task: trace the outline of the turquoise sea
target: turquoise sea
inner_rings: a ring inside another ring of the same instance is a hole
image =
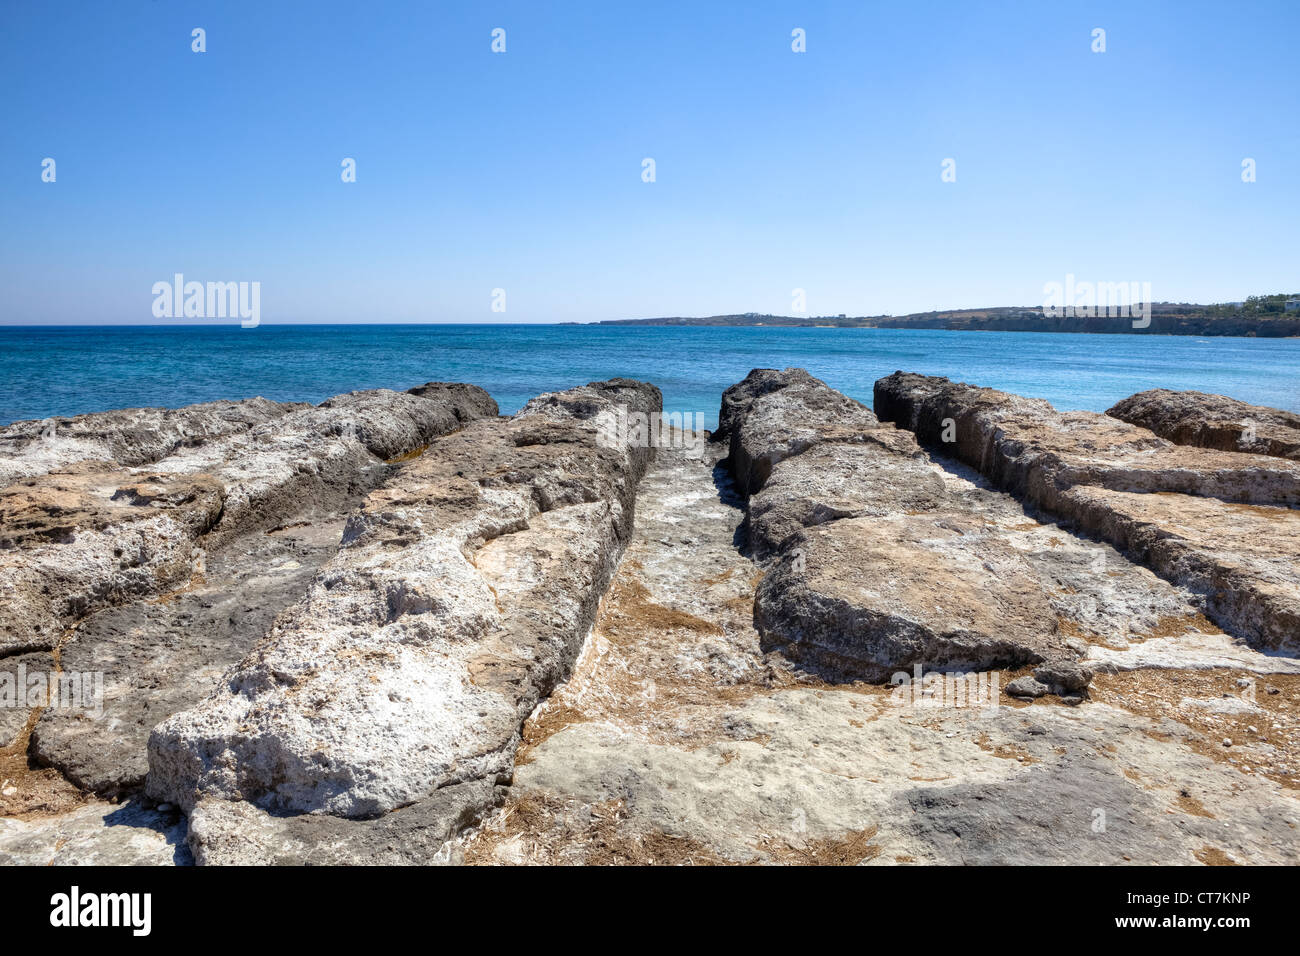
[[[1251,402],[1300,412],[1300,340],[913,330],[669,327],[481,324],[477,325],[311,325],[240,327],[0,327],[0,423],[132,406],[177,406],[214,399],[250,397],[317,402],[340,392],[377,387],[404,389],[431,380],[466,381],[487,388],[507,414],[536,394],[617,375],[650,380],[663,389],[666,410],[702,414],[709,428],[716,423],[720,393],[754,367],[800,366],[870,406],[874,380],[898,369],[933,374],[1046,399],[1060,408],[1102,410],[1135,391],[1155,387],[1216,392]]]

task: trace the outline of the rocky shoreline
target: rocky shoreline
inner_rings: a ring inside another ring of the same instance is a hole
[[[799,369],[757,370],[725,391],[713,435],[634,426],[660,417],[662,398],[653,384],[616,379],[540,396],[507,418],[481,388],[449,383],[345,394],[315,406],[258,399],[17,423],[0,431],[0,690],[14,689],[0,707],[0,863],[1294,863],[1300,855],[1300,417],[1200,393],[1142,392],[1101,415],[904,371],[877,381],[871,410]]]

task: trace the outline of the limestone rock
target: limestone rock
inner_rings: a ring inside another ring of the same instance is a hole
[[[1013,680],[1006,685],[1006,692],[1009,696],[1024,698],[1038,698],[1050,693],[1050,687],[1031,676],[1025,676]]]
[[[316,407],[296,408],[245,429],[196,444],[186,444],[144,468],[123,468],[111,462],[83,461],[0,488],[0,653],[51,648],[67,627],[92,610],[182,586],[203,569],[204,550],[256,529],[274,528],[290,515],[320,514],[355,499],[390,473],[384,459],[420,448],[436,436],[461,428],[462,418],[484,408],[482,398],[433,399],[381,390],[339,396]]]
[[[1300,653],[1300,512],[1293,508],[1244,505],[1184,495],[1136,494],[1080,486],[1062,497],[1062,509],[1083,528],[1110,541],[1167,579],[1203,595],[1206,616],[1230,633],[1238,635],[1258,649]]]
[[[476,421],[438,440],[369,497],[348,524],[340,552],[319,572],[304,599],[280,616],[268,636],[203,703],[162,723],[151,735],[148,793],[191,810],[202,799],[244,800],[274,813],[326,813],[349,818],[380,817],[455,785],[508,778],[521,720],[570,668],[630,531],[637,480],[654,449],[600,446],[596,418],[617,403],[657,414],[662,400],[654,387],[617,379],[535,399],[510,420]]]
[[[188,865],[194,862],[185,842],[186,826],[184,817],[176,810],[163,811],[137,800],[121,805],[93,802],[63,815],[49,819],[20,820],[0,817],[0,866],[140,866]]]
[[[1088,687],[1094,676],[1094,672],[1088,665],[1076,660],[1060,659],[1046,662],[1034,669],[1034,678],[1050,689],[1050,692],[1061,696],[1086,694]]]
[[[1138,393],[1118,403],[1105,413],[1109,416],[1147,429],[1177,444],[1266,455],[1300,461],[1300,415],[1267,407],[1253,405],[1220,395],[1199,392],[1153,389]]]
[[[477,386],[462,383],[430,382],[407,390],[408,394],[445,403],[460,422],[466,422],[481,418],[493,418],[499,415],[498,405],[487,392]]]
[[[871,413],[800,369],[756,371],[725,393],[720,418],[730,436],[729,462],[739,488],[749,488],[749,540],[755,556],[770,561],[755,601],[755,622],[765,643],[811,668],[877,682],[913,668],[968,670],[1037,663],[1048,653],[1068,655],[1043,580],[1000,526],[990,527],[981,505],[948,490],[943,472],[927,459],[909,434],[879,424]]]
[[[728,463],[740,489],[749,495],[761,489],[777,463],[822,442],[865,443],[906,453],[917,450],[913,440],[890,426],[883,426],[868,409],[800,369],[780,371],[758,369],[723,393],[718,430],[712,437],[713,441],[729,440],[730,453]]]
[[[921,443],[939,449],[978,469],[998,486],[1038,506],[1058,511],[1061,495],[1074,486],[1085,485],[1132,493],[1172,493],[1210,497],[1232,502],[1286,506],[1300,505],[1300,464],[1264,456],[1236,454],[1175,445],[1143,429],[1094,412],[1057,412],[1049,403],[934,377],[897,372],[875,383],[875,409],[880,418],[913,431]]]
[[[995,534],[987,535],[961,513],[939,511],[921,516],[897,515],[874,518],[847,518],[809,530],[793,540],[788,557],[770,570],[759,586],[755,621],[766,642],[784,646],[788,653],[869,681],[887,681],[896,671],[910,672],[917,663],[928,669],[966,671],[1019,666],[1041,660],[1048,653],[1069,653],[1056,634],[1055,618],[1039,581],[1018,553]]]
[[[415,804],[371,820],[354,820],[326,814],[273,815],[248,802],[204,797],[189,815],[188,847],[198,865],[408,865],[421,866],[459,862],[452,849],[452,838],[481,814],[501,801],[505,788],[489,780],[478,779],[441,788]]]
[[[11,655],[0,659],[0,751],[12,747],[19,741],[36,707],[44,705],[50,676],[55,670],[53,656],[47,652],[31,652]]]
[[[102,674],[103,698],[99,715],[82,708],[49,707],[41,715],[31,735],[30,756],[38,765],[54,767],[79,787],[114,800],[142,787],[148,770],[147,741],[153,726],[202,700],[218,684],[223,672],[251,651],[281,611],[302,597],[316,571],[336,552],[344,523],[341,515],[330,521],[322,517],[268,534],[259,532],[240,537],[208,554],[202,579],[166,600],[131,602],[101,610],[82,621],[61,645],[61,668],[70,673]]]
[[[944,477],[922,457],[918,449],[906,449],[903,455],[873,444],[851,445],[831,442],[814,446],[796,456],[781,461],[770,474],[762,489],[750,496],[748,510],[748,543],[755,556],[762,558],[777,552],[791,536],[806,528],[849,517],[878,516],[907,511],[925,512],[938,508],[945,497]]]
[[[934,378],[898,372],[875,383],[877,413],[914,431],[919,439],[977,468],[997,486],[1069,522],[1083,532],[1103,537],[1170,581],[1204,596],[1206,614],[1219,626],[1261,648],[1300,648],[1297,608],[1300,601],[1300,536],[1296,532],[1300,463],[1277,458],[1174,445],[1145,429],[1106,416],[1082,412],[1060,413],[1044,402]]]
[[[129,467],[150,464],[184,447],[243,432],[291,412],[311,407],[303,403],[275,403],[259,397],[240,401],[221,401],[198,404],[176,409],[152,408],[125,409],[74,416],[15,422],[0,429],[0,488],[22,478],[60,469],[80,461],[106,461]]]

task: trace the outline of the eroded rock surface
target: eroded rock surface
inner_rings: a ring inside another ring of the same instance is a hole
[[[175,808],[160,810],[138,800],[119,805],[95,802],[54,818],[38,818],[27,820],[0,818],[0,865],[49,866],[142,866],[187,865],[194,862],[185,841],[186,830],[185,819]]]
[[[103,674],[103,698],[98,714],[82,708],[46,707],[31,734],[30,755],[39,764],[55,767],[77,786],[112,799],[142,787],[148,769],[147,740],[154,725],[199,701],[215,687],[224,671],[244,657],[267,632],[277,614],[300,598],[316,572],[337,550],[345,520],[320,517],[269,533],[258,532],[238,538],[207,555],[203,574],[192,586],[163,598],[111,607],[89,617],[71,632],[61,648],[61,666],[67,672]]]
[[[509,777],[521,721],[571,667],[631,529],[636,484],[652,454],[649,448],[604,446],[599,416],[620,405],[651,414],[662,407],[657,388],[615,379],[534,399],[510,420],[476,421],[438,440],[370,496],[349,521],[340,551],[317,574],[304,598],[280,616],[267,636],[201,704],[157,726],[150,740],[149,794],[185,807],[204,823],[190,831],[198,858],[233,844],[220,834],[239,815],[205,807],[210,800],[245,801],[268,813],[263,832],[287,834],[257,848],[239,838],[243,859],[282,858],[297,838],[276,822],[304,812],[362,819],[385,829],[422,816],[406,809],[462,783],[467,796],[420,825],[425,835],[450,832],[466,808],[481,809],[484,794]],[[372,833],[326,821],[331,833]],[[296,833],[317,823],[298,821],[284,824]]]
[[[0,681],[25,670],[104,675],[103,716],[53,706],[0,710],[0,863],[657,863],[1296,863],[1300,804],[1300,661],[1221,620],[1290,627],[1292,505],[1254,501],[1290,463],[1227,452],[1205,475],[1181,447],[1101,415],[1058,424],[1050,407],[1024,411],[1058,441],[994,425],[988,447],[1013,436],[1016,450],[958,462],[798,370],[763,371],[728,391],[712,456],[610,441],[612,409],[658,410],[654,387],[619,380],[539,397],[509,420],[473,388],[435,383],[406,393],[361,393],[169,451],[146,467],[84,458],[27,476],[0,496],[12,558],[116,533],[141,515],[193,524],[190,562],[169,585],[107,569],[113,589],[52,612],[56,640],[0,659]],[[221,502],[214,515],[202,510],[207,490]]]
[[[497,413],[491,398],[475,387],[429,383],[425,397],[380,391],[341,396],[318,406],[290,406],[239,429],[189,428],[184,443],[167,442],[172,452],[143,469],[119,467],[117,463],[83,461],[19,481],[0,492],[0,532],[9,547],[0,553],[0,590],[7,592],[8,651],[36,646],[44,675],[51,680],[93,682],[95,701],[49,699],[42,707],[4,712],[0,762],[22,780],[0,796],[0,811],[53,812],[82,800],[77,788],[116,800],[141,788],[147,771],[147,738],[155,724],[209,694],[224,671],[248,653],[279,612],[302,596],[317,569],[337,551],[347,513],[367,489],[398,470],[379,456],[417,453],[434,436],[459,429],[463,422]],[[121,458],[152,457],[163,444],[111,434]],[[16,666],[34,655],[10,654],[1,663]]]
[[[756,599],[755,621],[764,640],[806,664],[842,675],[879,682],[910,668],[986,669],[1077,656],[1058,627],[1044,582],[1002,526],[991,529],[986,511],[930,461],[909,433],[878,421],[872,412],[799,369],[758,370],[724,393],[722,415],[729,444],[728,462],[740,489],[749,491],[749,540],[755,556],[770,562]],[[1021,523],[1039,524],[1021,514]]]
[[[1225,396],[1194,391],[1178,391],[1153,389],[1138,393],[1118,403],[1105,413],[1109,416],[1146,429],[1177,444],[1222,450],[1266,455],[1300,461],[1300,415],[1268,407],[1251,405]]]
[[[53,471],[81,461],[104,461],[126,466],[142,466],[159,460],[180,448],[243,432],[296,410],[311,407],[303,403],[276,403],[259,397],[241,401],[221,401],[192,405],[177,409],[137,408],[18,422],[0,428],[0,488],[22,478]]]
[[[1300,463],[1269,457],[1175,445],[1143,428],[1091,412],[1058,413],[1048,403],[935,378],[898,372],[876,383],[875,402],[880,417],[912,429],[920,440],[975,467],[1000,488],[1071,523],[1077,529],[1110,541],[1172,582],[1204,597],[1206,615],[1222,628],[1263,648],[1297,649],[1300,645],[1300,515],[1296,510]]]
[[[84,461],[21,480],[0,490],[0,653],[53,648],[68,627],[90,611],[181,587],[202,570],[204,551],[249,531],[275,527],[290,517],[308,521],[349,504],[391,472],[385,460],[422,447],[434,437],[458,429],[465,417],[485,413],[484,395],[429,398],[378,390],[339,396],[316,407],[295,408],[252,427],[196,444],[180,446],[145,468],[125,468],[110,462]]]
[[[746,515],[725,468],[663,450],[641,484],[635,531],[574,674],[528,719],[516,771],[503,806],[451,846],[451,856],[475,864],[1121,864],[1296,861],[1300,805],[1287,763],[1300,743],[1300,717],[1285,693],[1268,694],[1278,676],[1259,680],[1260,703],[1234,723],[1257,725],[1252,741],[1210,717],[1205,703],[1244,704],[1238,669],[1209,656],[1191,681],[1180,671],[1146,670],[1100,675],[1104,700],[1070,709],[1050,695],[1026,704],[1006,695],[1010,672],[990,699],[955,702],[906,696],[902,687],[827,682],[791,662],[783,651],[765,652],[753,624],[754,596],[763,569],[735,546]],[[1029,527],[1022,509],[1007,495],[980,487],[973,472],[930,465],[932,476],[1006,530],[1050,587],[1054,610],[1078,621],[1077,639],[1092,648],[1142,648],[1166,632],[1228,643],[1227,636],[1190,614],[1191,598],[1103,544],[1074,538],[1048,523]],[[1218,742],[1229,732],[1248,750],[1238,762]],[[1243,647],[1238,653],[1265,672],[1275,660]],[[1190,699],[1182,707],[1167,704],[1167,689],[1181,687]]]
[[[894,429],[882,426],[872,412],[857,402],[832,389],[802,369],[783,370],[755,369],[741,382],[728,388],[723,394],[717,431],[710,437],[713,442],[729,442],[728,464],[742,493],[751,494],[763,488],[776,464],[816,445],[831,442],[843,444],[863,443],[908,455],[917,452],[914,441]]]

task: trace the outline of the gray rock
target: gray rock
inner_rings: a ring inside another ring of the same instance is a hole
[[[1225,396],[1199,392],[1153,389],[1138,393],[1118,403],[1105,413],[1109,416],[1147,429],[1177,444],[1228,451],[1244,452],[1300,460],[1300,415],[1268,407],[1251,405]]]
[[[418,449],[437,436],[461,428],[461,418],[447,402],[380,390],[340,396],[314,408],[296,408],[245,429],[197,444],[180,446],[145,469],[124,468],[112,463],[85,461],[26,479],[0,490],[0,653],[51,648],[65,629],[91,611],[181,586],[202,571],[203,551],[253,530],[273,528],[289,517],[338,510],[371,488],[391,471],[383,460]],[[477,398],[458,413],[463,417],[483,405]]]
[[[879,424],[869,412],[799,369],[755,372],[725,393],[721,417],[730,436],[729,462],[739,488],[749,488],[749,539],[754,555],[770,562],[756,597],[754,619],[765,644],[812,669],[873,681],[888,681],[894,673],[914,669],[986,669],[1039,662],[1047,655],[1070,654],[1057,630],[1049,592],[1008,529],[989,522],[987,504],[966,493],[966,483],[956,481],[950,494],[946,474],[923,455],[909,434]]]
[[[466,422],[481,418],[490,418],[499,416],[499,409],[497,404],[486,391],[476,386],[460,383],[431,382],[406,390],[409,394],[446,403],[461,422]]]
[[[371,820],[353,820],[326,814],[272,814],[248,802],[203,798],[190,814],[188,844],[198,865],[430,865],[460,862],[452,841],[455,835],[481,818],[482,813],[500,803],[506,788],[488,780],[479,779],[443,787],[414,804]]]
[[[1058,412],[1049,403],[934,377],[897,372],[875,383],[875,411],[882,421],[893,422],[914,432],[923,444],[937,447],[980,470],[999,487],[1038,506],[1059,511],[1062,495],[1077,486],[1090,486],[1119,492],[1182,494],[1257,505],[1295,506],[1300,503],[1300,463],[1175,445],[1146,430],[1094,412]],[[944,442],[945,422],[951,420],[954,442]]]
[[[371,495],[349,522],[340,551],[318,574],[304,599],[280,617],[263,644],[229,673],[210,698],[156,727],[150,739],[149,794],[191,810],[202,799],[246,800],[275,813],[323,812],[348,818],[381,817],[452,785],[508,777],[523,717],[568,673],[631,528],[636,483],[654,449],[601,447],[596,418],[615,403],[657,413],[662,399],[652,386],[619,380],[534,399],[510,420],[477,421],[439,440]]]
[[[1051,692],[1058,695],[1073,694],[1085,694],[1094,676],[1094,670],[1086,664],[1075,660],[1050,660],[1034,669],[1034,678],[1051,688]]]
[[[74,416],[15,422],[0,429],[0,488],[26,477],[38,475],[84,461],[103,461],[125,466],[142,466],[160,460],[178,449],[241,433],[291,412],[311,407],[303,403],[275,403],[259,397],[241,401],[221,401],[198,404],[176,409],[150,408],[125,409]]]
[[[1030,676],[1023,676],[1008,683],[1005,689],[1007,694],[1014,697],[1037,698],[1050,692],[1049,686]]]
[[[791,537],[802,530],[849,517],[881,516],[904,511],[922,512],[936,510],[946,500],[943,474],[920,456],[918,449],[908,449],[912,454],[900,454],[877,445],[816,444],[800,454],[783,460],[773,468],[762,489],[749,497],[747,525],[748,543],[755,557],[764,558],[779,552]]]
[[[1205,614],[1220,627],[1262,649],[1300,648],[1300,510],[1300,462],[1176,445],[1116,418],[1085,412],[1059,413],[1047,403],[935,378],[897,372],[875,383],[875,404],[880,417],[912,429],[919,439],[979,469],[994,485],[1109,542],[1175,584],[1206,596]],[[954,442],[942,441],[946,430],[953,431]]]
[[[140,866],[188,865],[194,862],[185,842],[186,820],[178,811],[164,812],[137,800],[121,805],[94,802],[57,817],[22,820],[0,817],[0,866]]]
[[[48,692],[41,689],[47,687],[51,676],[55,672],[53,656],[46,652],[33,652],[0,658],[0,751],[13,746],[25,731],[36,706],[43,706]],[[41,683],[33,684],[32,677]]]
[[[1024,559],[995,535],[984,535],[968,515],[942,511],[933,514],[843,519],[808,530],[793,540],[785,559],[770,568],[759,586],[754,620],[765,641],[798,660],[870,681],[888,681],[893,673],[915,668],[966,671],[1018,666],[1068,651],[1056,635],[1048,597]]]
[[[730,450],[728,463],[740,491],[751,495],[763,487],[776,464],[824,441],[873,444],[907,453],[917,451],[914,441],[888,425],[883,427],[870,410],[829,387],[800,368],[781,371],[754,369],[746,379],[723,392],[719,429],[712,437],[713,442],[728,438]]]
[[[223,672],[243,658],[266,633],[277,614],[303,596],[315,572],[336,552],[343,527],[341,515],[331,522],[321,517],[268,534],[259,532],[234,540],[208,555],[202,582],[164,601],[135,602],[105,609],[85,619],[62,646],[61,658],[64,671],[102,675],[103,697],[99,713],[80,708],[47,708],[33,730],[30,755],[38,764],[56,768],[76,786],[113,800],[142,787],[148,769],[147,740],[153,727],[171,715],[196,704],[216,687]]]

